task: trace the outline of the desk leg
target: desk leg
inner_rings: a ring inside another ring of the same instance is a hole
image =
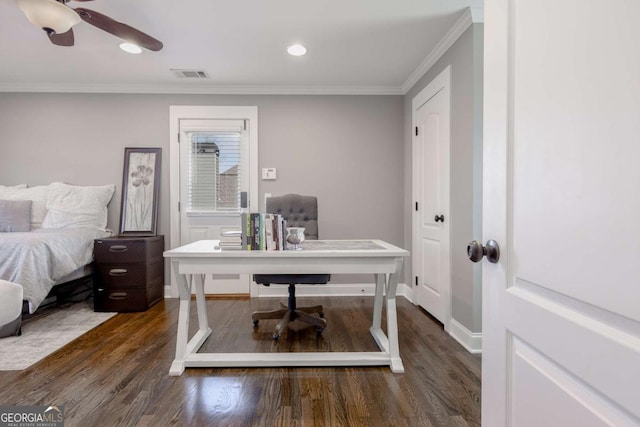
[[[205,275],[202,274],[194,275],[195,283],[196,305],[197,309],[199,325],[199,331],[208,335],[212,331],[209,327],[206,304],[206,301],[204,293],[204,287]]]
[[[179,376],[184,372],[185,366],[185,359],[187,351],[191,296],[191,276],[188,280],[186,275],[178,274],[178,262],[172,262],[172,266],[175,273],[179,294],[180,301],[177,331],[176,351],[174,360],[170,368],[169,375],[174,376]]]
[[[387,327],[387,331],[389,343],[389,353],[391,361],[391,370],[395,373],[401,373],[405,371],[399,353],[398,332],[396,302],[396,294],[399,277],[402,268],[403,260],[401,257],[396,260],[396,265],[395,272],[388,276],[386,286]]]
[[[382,302],[383,303],[385,280],[386,274],[380,273],[375,275],[375,294],[374,301],[373,314],[372,329],[381,329]]]

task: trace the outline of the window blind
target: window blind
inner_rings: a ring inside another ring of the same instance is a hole
[[[240,208],[240,198],[241,144],[241,132],[217,131],[188,132],[190,148],[187,196],[188,210],[192,212],[238,212]]]

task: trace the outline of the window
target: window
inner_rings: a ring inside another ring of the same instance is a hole
[[[248,120],[197,119],[199,120],[180,120],[181,141],[180,145],[181,183],[181,204],[184,208],[183,212],[189,215],[221,215],[239,214],[241,210],[241,194],[249,191],[249,132],[246,128]]]
[[[241,175],[242,152],[242,137],[241,132],[221,131],[196,131],[187,133],[190,153],[189,157],[187,207],[189,212],[236,212],[240,210]]]

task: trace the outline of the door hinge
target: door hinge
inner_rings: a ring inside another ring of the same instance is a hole
[[[180,213],[181,209],[181,204],[182,203],[178,202],[178,210]]]
[[[415,135],[418,136],[418,128],[416,125],[415,130]]]
[[[415,279],[415,286],[418,286],[418,276],[416,276]]]
[[[416,200],[415,205],[415,210],[418,211],[418,203]]]
[[[180,133],[178,133],[177,136],[177,142],[180,143]]]
[[[244,131],[248,130],[247,129],[247,120],[242,121],[244,122]]]

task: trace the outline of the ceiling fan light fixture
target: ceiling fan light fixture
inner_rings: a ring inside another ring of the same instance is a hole
[[[18,6],[25,14],[31,23],[39,28],[51,30],[58,35],[66,32],[81,21],[80,17],[74,10],[55,0],[16,0]]]
[[[287,47],[287,51],[290,55],[295,56],[302,56],[306,54],[308,49],[304,46],[300,44],[294,44]]]
[[[135,54],[140,54],[143,50],[137,45],[129,42],[125,42],[120,44],[120,48],[124,51],[128,53]]]

